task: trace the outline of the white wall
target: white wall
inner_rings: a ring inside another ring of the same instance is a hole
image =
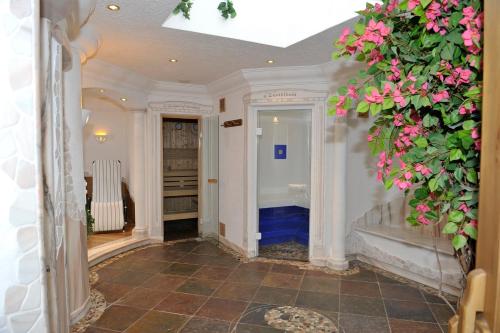
[[[219,221],[225,224],[226,239],[237,246],[243,247],[243,237],[244,233],[243,226],[245,208],[244,203],[245,194],[243,189],[245,177],[244,169],[245,157],[245,134],[244,127],[238,127],[226,128],[220,127],[219,132]],[[220,114],[219,122],[222,124],[224,121],[241,118],[244,118],[244,112],[243,97],[249,90],[244,88],[225,95],[226,112]],[[214,109],[218,111],[218,99],[214,104]]]
[[[258,152],[259,208],[296,205],[309,208],[311,173],[311,153],[310,149],[311,131],[311,110],[281,110],[279,111],[261,111],[259,117],[259,126],[264,132],[259,138]],[[274,159],[274,148],[276,144],[287,145],[287,159]],[[289,184],[302,184],[306,186],[303,190],[290,188]],[[273,117],[277,117],[279,122],[273,124]]]
[[[122,179],[129,184],[129,166],[130,162],[129,157],[132,119],[132,114],[128,112],[114,102],[96,97],[92,96],[84,96],[83,101],[83,107],[91,111],[90,119],[84,130],[84,156],[85,174],[90,176],[92,172],[91,170],[92,162],[98,159],[112,159],[121,161],[122,169]],[[108,133],[108,138],[106,142],[102,143],[98,143],[93,133],[98,130],[106,130]]]
[[[390,191],[386,191],[382,183],[377,181],[376,177],[378,156],[373,156],[368,148],[367,139],[368,131],[373,122],[373,118],[360,118],[355,114],[350,114],[348,121],[348,130],[347,189],[347,216],[348,228],[345,230],[349,233],[352,223],[374,207],[381,204],[389,202],[403,194],[395,189]],[[402,220],[405,217],[401,216]]]

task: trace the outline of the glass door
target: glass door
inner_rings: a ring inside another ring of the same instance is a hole
[[[218,242],[219,238],[219,163],[219,115],[203,118],[202,148],[203,146],[203,179],[205,188],[204,193],[204,197],[202,198],[203,212],[202,236],[213,238]]]
[[[259,232],[261,236],[259,243],[259,256],[276,259],[301,260],[308,261],[309,239],[309,216],[311,172],[311,110],[266,110],[258,112],[258,126],[261,130],[258,140],[258,186],[257,195]]]

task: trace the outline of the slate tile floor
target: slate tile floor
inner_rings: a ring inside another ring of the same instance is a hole
[[[438,333],[447,331],[446,323],[451,313],[440,299],[423,291],[362,267],[360,273],[348,276],[332,275],[317,271],[306,271],[287,264],[274,264],[258,262],[242,263],[209,242],[189,241],[166,246],[144,248],[98,270],[99,280],[95,287],[105,296],[108,306],[103,315],[87,329],[87,333],[139,332],[146,333],[180,332],[184,333],[253,332],[281,332],[265,324],[264,315],[268,309],[283,305],[291,305],[311,309],[324,315],[332,320],[342,333],[354,333]]]

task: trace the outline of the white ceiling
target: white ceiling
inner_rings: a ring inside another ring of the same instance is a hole
[[[179,0],[98,0],[95,12],[89,22],[96,28],[102,39],[102,46],[98,52],[96,58],[131,70],[155,80],[199,84],[206,84],[241,69],[248,68],[258,68],[270,66],[295,66],[320,64],[329,61],[333,50],[332,42],[339,35],[343,25],[336,26],[286,48],[281,48],[226,38],[161,27]],[[117,12],[110,11],[105,7],[111,3],[118,4],[122,9]],[[266,59],[276,60],[274,65],[267,65]],[[169,63],[170,58],[178,59],[179,63]]]
[[[334,1],[330,0],[314,0],[314,4],[309,1],[269,0],[233,0],[237,15],[235,19],[223,19],[216,8],[221,0],[204,0],[194,2],[190,12],[191,19],[187,20],[181,15],[171,14],[163,25],[165,27],[236,39],[279,47],[287,47],[350,19],[356,16],[356,11],[365,6],[365,0]]]

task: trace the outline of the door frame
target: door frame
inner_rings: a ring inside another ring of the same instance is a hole
[[[213,111],[212,105],[205,105],[193,102],[179,101],[167,101],[163,102],[149,102],[146,115],[145,141],[146,148],[145,161],[145,170],[147,170],[145,177],[145,225],[148,231],[149,238],[156,241],[163,242],[164,233],[163,222],[163,180],[162,159],[163,155],[161,151],[162,147],[162,122],[163,116],[173,118],[177,117],[180,118],[199,117],[203,119],[212,115]],[[203,181],[204,173],[201,171],[199,182],[199,189],[203,194],[207,187]],[[201,218],[203,218],[204,211],[200,209],[201,202],[199,202],[199,212],[201,212]],[[205,130],[203,125],[199,127],[202,136]],[[199,153],[203,154],[204,147],[201,148]]]
[[[163,192],[164,192],[164,128],[163,124],[166,119],[191,120],[196,120],[198,128],[197,134],[198,138],[197,155],[197,179],[198,186],[197,193],[197,210],[198,214],[197,223],[197,231],[199,236],[201,232],[201,224],[203,208],[202,184],[203,156],[203,142],[202,116],[198,115],[187,115],[171,114],[161,113],[161,124],[160,135],[161,139],[160,146],[160,151],[161,159],[160,157],[161,187],[161,201],[160,205],[161,209],[161,225],[163,238],[165,234],[165,227],[164,214],[165,210],[164,204],[165,200]]]
[[[309,227],[309,261],[313,263],[317,257],[323,261],[326,254],[325,245],[325,227],[323,199],[324,195],[323,180],[324,136],[325,93],[321,92],[307,91],[281,91],[275,92],[259,92],[248,95],[244,99],[246,107],[246,153],[245,206],[244,237],[243,244],[247,257],[254,257],[258,255],[258,243],[257,234],[258,230],[257,187],[257,137],[256,133],[257,125],[257,111],[262,110],[311,110],[311,189]],[[300,94],[305,94],[305,98],[296,98]]]
[[[308,223],[309,225],[309,229],[311,229],[311,212],[312,204],[311,206],[313,189],[312,187],[313,181],[312,181],[314,173],[313,170],[313,155],[312,151],[313,143],[313,131],[312,127],[313,109],[313,105],[276,105],[278,106],[267,105],[269,106],[253,107],[251,112],[254,112],[255,122],[254,139],[255,149],[254,147],[255,158],[248,159],[248,164],[254,164],[250,166],[249,170],[255,170],[254,179],[249,180],[252,187],[252,196],[255,192],[255,216],[253,211],[248,213],[255,217],[255,226],[254,233],[256,240],[255,256],[259,256],[259,246],[257,236],[259,232],[260,221],[259,214],[259,145],[260,147],[259,136],[256,132],[259,127],[259,112],[274,111],[284,113],[288,111],[294,111],[309,112],[311,116],[311,132],[309,137],[311,154],[310,159],[310,167],[309,180],[311,185],[310,188],[311,195],[309,199],[309,203],[310,211]],[[311,233],[309,233],[308,250],[309,250],[311,243]]]

